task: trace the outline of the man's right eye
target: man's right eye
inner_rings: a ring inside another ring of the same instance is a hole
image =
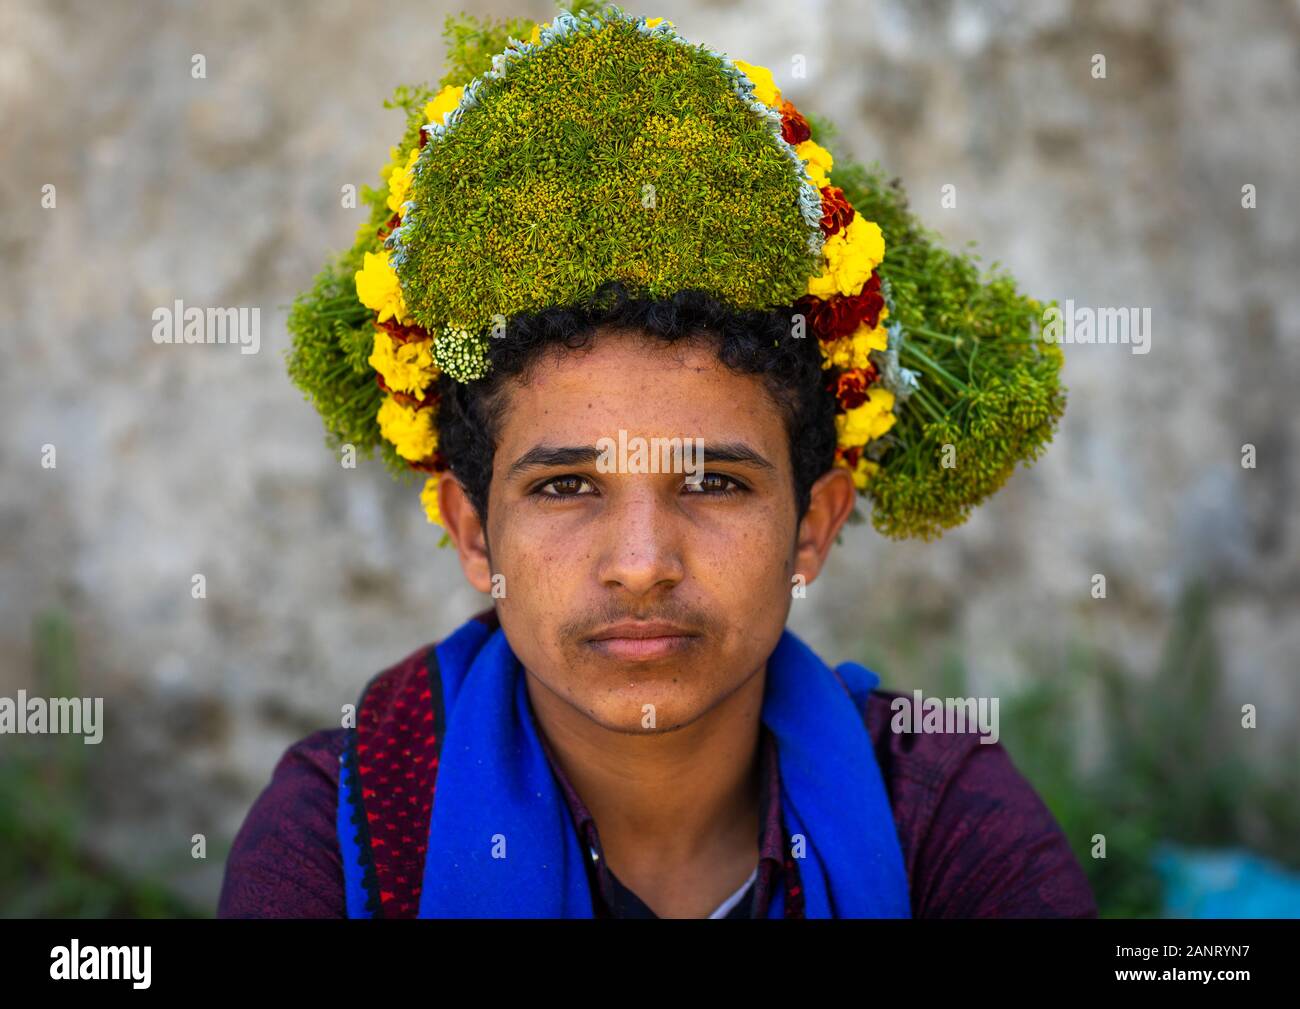
[[[577,476],[565,476],[552,479],[541,485],[534,491],[534,495],[545,498],[557,498],[564,497],[585,496],[579,489],[584,485],[590,486],[590,481],[583,477]]]

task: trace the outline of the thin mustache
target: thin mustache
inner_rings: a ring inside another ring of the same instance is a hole
[[[652,613],[642,614],[623,612],[605,614],[599,619],[576,622],[567,626],[565,636],[585,640],[603,628],[621,621],[650,622],[661,622],[674,625],[694,634],[702,634],[707,628],[707,622],[686,614],[679,616],[672,613]]]

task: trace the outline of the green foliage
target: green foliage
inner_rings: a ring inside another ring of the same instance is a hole
[[[768,129],[737,97],[706,50],[640,34],[629,22],[614,20],[552,43],[534,59],[513,64],[507,79],[482,82],[478,105],[440,142],[436,158],[424,159],[413,186],[398,268],[407,304],[417,322],[439,335],[434,349],[441,368],[478,374],[483,347],[441,329],[448,324],[480,333],[496,316],[581,302],[614,277],[644,295],[663,296],[697,286],[742,309],[796,301],[816,267],[798,206],[799,180]],[[1060,348],[1034,338],[1044,305],[1020,293],[1005,272],[980,272],[978,257],[948,252],[911,212],[898,182],[887,182],[880,170],[839,159],[831,175],[860,213],[882,226],[887,256],[879,271],[890,291],[891,323],[902,327],[901,364],[920,373],[920,389],[897,407],[898,421],[880,443],[882,468],[868,482],[872,524],[884,535],[930,539],[965,520],[972,509],[1000,488],[1019,465],[1042,454],[1065,407]],[[331,447],[351,443],[365,457],[378,447],[392,472],[409,478],[409,468],[381,437],[375,417],[382,397],[367,361],[373,345],[372,313],[356,300],[353,276],[391,218],[386,183],[362,193],[371,214],[350,251],[329,262],[290,310],[290,376],[321,413]],[[444,24],[448,71],[439,86],[467,83],[491,67],[492,58],[534,27],[527,19],[492,20],[452,14]],[[417,85],[399,87],[385,106],[404,110],[407,124],[394,160],[401,165],[419,141],[425,106],[438,89]],[[830,120],[807,113],[814,137],[824,144],[836,133]],[[613,5],[577,0],[572,12],[619,11]],[[944,466],[944,446],[955,450],[954,465]],[[645,206],[648,185],[654,186],[654,208]]]
[[[1043,453],[1065,408],[1065,393],[1058,376],[1064,358],[1059,347],[1035,338],[1045,305],[1018,292],[1014,279],[996,269],[982,273],[974,256],[946,251],[908,208],[906,196],[896,180],[888,183],[880,169],[837,159],[830,174],[856,210],[882,227],[887,251],[879,272],[890,291],[891,314],[886,325],[899,324],[904,334],[900,362],[920,373],[920,388],[897,409],[898,421],[882,441],[890,447],[881,460],[882,468],[868,482],[873,524],[881,533],[896,538],[915,536],[928,540],[965,521],[972,509],[1000,489],[1020,462],[1028,463]],[[944,466],[944,445],[953,445],[955,466]]]
[[[1091,882],[1102,917],[1125,918],[1158,916],[1162,905],[1161,884],[1151,858],[1162,841],[1197,849],[1246,849],[1300,870],[1300,854],[1293,840],[1300,835],[1300,749],[1293,738],[1275,751],[1267,750],[1257,732],[1241,728],[1241,702],[1225,676],[1215,635],[1216,601],[1204,585],[1185,586],[1173,610],[1160,657],[1153,669],[1133,668],[1112,654],[1104,626],[1071,632],[1061,629],[1070,612],[1057,612],[1054,626],[1014,645],[1033,678],[1020,690],[999,693],[1000,742],[1055,817]],[[934,633],[942,618],[932,611],[906,608],[892,621],[854,624],[848,650],[884,676],[886,689],[948,697],[972,697],[987,692],[971,681],[969,667],[952,634]],[[1093,835],[1106,836],[1106,858],[1092,857]]]
[[[507,48],[511,39],[527,40],[536,22],[523,18],[495,19],[490,17],[481,19],[464,13],[447,15],[444,24],[445,62],[446,72],[439,82],[440,87],[464,85],[491,68],[493,57]]]
[[[374,345],[374,313],[357,300],[354,279],[366,252],[378,252],[382,245],[377,233],[390,222],[393,213],[387,206],[389,187],[383,179],[378,187],[361,186],[362,203],[369,211],[367,222],[359,228],[352,249],[332,258],[315,278],[311,288],[298,295],[291,308],[287,325],[292,339],[287,363],[290,377],[319,412],[326,430],[326,442],[333,451],[351,443],[361,457],[372,457],[376,447],[387,469],[407,483],[414,478],[409,466],[381,436],[376,418],[382,395],[367,361]],[[383,107],[401,109],[407,118],[403,135],[397,146],[396,162],[401,165],[419,141],[425,107],[443,85],[465,83],[490,68],[492,57],[506,47],[510,38],[528,37],[534,23],[526,19],[482,20],[463,14],[447,16],[444,27],[448,71],[437,89],[425,84],[399,85]],[[579,0],[573,9],[597,9],[601,5]]]
[[[538,23],[526,18],[497,19],[490,17],[479,18],[463,12],[446,16],[443,32],[446,72],[439,82],[439,87],[464,85],[491,68],[493,58],[507,48],[512,39],[527,40]],[[577,15],[584,13],[594,15],[617,9],[614,5],[600,0],[573,0],[557,3],[557,9]]]
[[[398,145],[399,156],[398,163],[403,165],[409,152],[418,144],[421,128],[425,123],[424,108],[436,93],[426,85],[401,85],[396,88],[393,96],[384,102],[384,108],[401,108],[408,118],[402,140]],[[371,238],[376,230],[389,219],[391,213],[386,206],[387,188],[385,184],[379,207],[371,221]]]
[[[409,478],[409,467],[381,437],[376,417],[382,396],[368,361],[374,342],[374,313],[357,299],[354,275],[361,267],[365,253],[380,250],[379,231],[393,216],[387,206],[388,186],[384,181],[379,188],[361,187],[362,204],[369,209],[368,221],[359,228],[353,248],[332,258],[316,277],[311,288],[297,295],[286,322],[292,340],[288,360],[288,374],[321,415],[330,448],[337,451],[344,443],[354,445],[359,456],[370,458],[379,446],[382,459],[394,475]],[[418,142],[424,107],[433,95],[426,86],[399,86],[384,107],[403,109],[408,121],[398,152],[401,163]]]
[[[1091,879],[1103,915],[1113,917],[1149,916],[1158,912],[1160,891],[1150,863],[1158,842],[1169,841],[1196,848],[1247,848],[1300,869],[1293,838],[1300,836],[1300,811],[1293,798],[1300,793],[1300,753],[1293,740],[1281,754],[1260,753],[1255,732],[1241,728],[1240,704],[1228,694],[1214,632],[1214,599],[1205,585],[1187,586],[1177,604],[1160,661],[1152,674],[1139,674],[1096,647],[1070,647],[1058,672],[1045,663],[1046,655],[1035,656],[1036,667],[1045,671],[1032,687],[1003,707],[1004,745],[1060,822]],[[1098,760],[1084,762],[1079,712],[1088,704],[1090,690],[1100,706]],[[1092,835],[1106,836],[1106,859],[1091,857]]]
[[[311,290],[299,295],[290,310],[287,325],[292,341],[288,364],[289,376],[321,414],[330,447],[335,450],[350,442],[360,454],[369,456],[381,439],[376,419],[381,393],[366,361],[373,343],[374,313],[357,301],[353,277],[360,259],[349,252],[332,259],[316,278]]]
[[[161,879],[141,879],[124,872],[100,859],[86,843],[97,827],[88,762],[100,746],[86,745],[80,735],[47,735],[6,739],[4,760],[0,762],[0,916],[16,917],[199,917],[201,912],[176,895]],[[34,694],[45,697],[81,696],[72,625],[64,612],[43,613],[33,624]],[[178,872],[194,866],[187,846],[176,858],[173,868]]]
[[[704,288],[739,308],[794,302],[815,267],[799,205],[800,178],[769,127],[736,94],[708,51],[639,32],[631,22],[615,20],[560,39],[527,60],[512,64],[507,78],[483,82],[478,103],[437,146],[434,157],[423,158],[410,194],[414,205],[401,229],[398,271],[409,311],[429,330],[450,324],[482,332],[494,317],[585,301],[604,280],[617,279],[648,296],[665,296],[683,289]],[[653,207],[646,207],[647,186],[653,186]]]

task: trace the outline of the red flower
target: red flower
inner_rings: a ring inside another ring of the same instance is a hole
[[[811,138],[811,130],[807,121],[789,100],[782,98],[782,136],[793,147]]]
[[[854,446],[849,448],[837,447],[836,456],[844,461],[850,469],[856,469],[858,461],[863,450],[863,446]]]
[[[842,371],[838,377],[835,390],[838,403],[847,411],[861,406],[867,399],[867,388],[878,378],[875,366],[870,366],[866,369]]]
[[[381,241],[387,238],[390,233],[400,226],[401,222],[401,216],[395,213],[377,232],[377,236]]]
[[[411,468],[430,474],[446,472],[449,468],[446,458],[440,449],[436,449],[433,455],[417,461],[408,463]]]
[[[848,296],[836,295],[826,301],[807,294],[796,302],[796,307],[804,313],[810,327],[820,340],[829,342],[848,336],[864,323],[873,328],[878,324],[880,312],[884,307],[884,299],[880,292],[880,278],[874,270],[871,276],[859,294]]]
[[[420,398],[408,393],[394,390],[387,386],[382,374],[376,371],[375,376],[378,387],[402,405],[411,408],[420,408],[437,404],[439,397],[435,387],[431,386],[427,392]]]
[[[855,215],[854,209],[848,202],[842,189],[834,186],[825,186],[821,188],[823,214],[820,225],[824,235],[828,238],[850,223]]]
[[[376,326],[384,330],[392,339],[395,343],[400,345],[412,341],[422,341],[429,338],[429,332],[419,325],[402,325],[395,317],[382,322],[376,322]]]

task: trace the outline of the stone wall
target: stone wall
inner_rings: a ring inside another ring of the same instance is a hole
[[[190,835],[203,831],[216,849],[228,841],[287,744],[332,723],[371,673],[452,628],[482,604],[419,511],[415,489],[394,484],[376,462],[345,472],[325,449],[318,418],[285,377],[285,308],[331,250],[348,246],[363,211],[340,208],[341,186],[373,182],[403,124],[380,104],[397,83],[440,77],[442,3],[8,2],[0,10],[0,135],[3,139],[0,337],[0,694],[33,684],[32,620],[55,611],[72,621],[83,692],[105,696],[109,728],[95,760],[94,850],[136,871],[159,871],[198,903],[214,904],[222,858],[186,866]],[[1066,347],[1070,405],[1053,449],[965,525],[934,544],[887,542],[866,527],[848,531],[827,575],[795,607],[791,625],[831,659],[883,654],[878,670],[891,686],[930,684],[940,645],[960,652],[980,688],[994,691],[1053,672],[1025,664],[1022,642],[1088,640],[1142,669],[1154,663],[1179,589],[1198,576],[1211,580],[1232,696],[1259,703],[1276,738],[1297,730],[1300,576],[1295,393],[1300,357],[1300,246],[1295,159],[1300,147],[1300,2],[1052,2],[672,3],[655,6],[688,36],[770,69],[791,99],[841,126],[834,151],[881,162],[903,179],[921,216],[955,245],[974,239],[1036,295],[1084,305],[1151,308],[1150,353],[1120,345]],[[260,306],[261,351],[153,344],[151,311],[180,298],[188,304]],[[493,3],[477,10],[549,18],[549,6]],[[1089,595],[1093,574],[1107,575],[1107,600]],[[1256,445],[1258,468],[1241,467],[1242,444]],[[42,445],[56,446],[57,468],[41,468]],[[1245,184],[1256,186],[1258,208],[1242,208]],[[193,55],[206,57],[206,79],[191,77]],[[191,597],[194,574],[206,577],[206,599]],[[956,186],[956,207],[940,206],[944,185]],[[40,206],[44,185],[55,186],[56,208]],[[1094,54],[1106,56],[1106,78],[1093,78]]]

